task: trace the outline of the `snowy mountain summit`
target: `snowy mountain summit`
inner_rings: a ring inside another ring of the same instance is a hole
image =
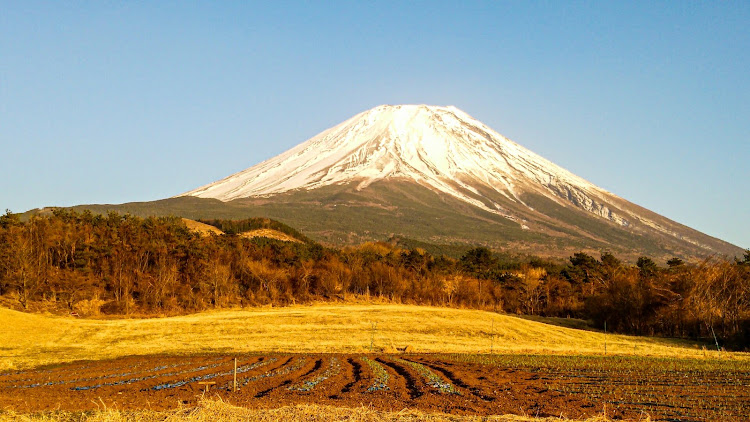
[[[563,206],[573,206],[622,226],[628,226],[630,218],[615,211],[610,203],[622,200],[515,143],[454,106],[400,105],[382,105],[361,113],[275,157],[221,180],[180,195],[229,201],[242,198],[263,197],[298,190],[311,190],[325,186],[353,183],[357,190],[363,190],[373,183],[383,181],[411,181],[435,192],[447,195],[485,210],[523,224],[524,217],[498,202],[510,203],[534,211],[522,198],[524,193],[539,194]]]

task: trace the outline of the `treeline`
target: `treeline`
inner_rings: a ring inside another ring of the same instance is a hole
[[[21,308],[55,307],[86,316],[102,314],[174,314],[228,306],[284,305],[321,300],[348,300],[354,297],[377,297],[396,302],[487,309],[519,314],[584,318],[615,332],[707,339],[716,336],[724,346],[743,349],[750,347],[750,250],[741,261],[715,259],[689,264],[675,258],[661,266],[645,256],[629,266],[607,252],[597,258],[578,252],[567,263],[534,258],[515,260],[480,247],[470,250],[459,259],[431,255],[419,249],[401,249],[388,243],[372,243],[345,249],[325,248],[277,222],[250,220],[244,222],[206,221],[231,234],[203,236],[188,229],[180,218],[140,218],[112,213],[104,216],[58,209],[50,216],[35,216],[25,223],[9,212],[0,217],[0,298]],[[276,228],[305,241],[298,243],[262,238],[246,239],[236,234],[259,226]]]

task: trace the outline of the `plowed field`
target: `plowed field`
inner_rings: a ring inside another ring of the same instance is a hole
[[[574,418],[605,413],[616,418],[637,419],[647,413],[655,420],[701,421],[706,420],[741,421],[750,419],[750,374],[743,369],[669,368],[651,364],[638,366],[636,361],[609,361],[601,366],[578,365],[574,359],[563,365],[558,364],[493,360],[480,357],[424,355],[353,355],[333,354],[277,355],[241,355],[237,359],[238,391],[232,391],[234,358],[221,356],[170,357],[166,356],[131,357],[105,361],[75,363],[49,368],[0,374],[0,408],[24,412],[47,410],[86,410],[104,406],[117,409],[173,409],[179,404],[193,405],[208,385],[209,395],[217,395],[228,402],[248,407],[272,407],[303,402],[348,406],[366,405],[385,410],[409,408],[459,414],[524,414],[532,416],[563,416]]]

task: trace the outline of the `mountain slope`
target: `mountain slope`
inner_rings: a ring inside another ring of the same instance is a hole
[[[405,106],[380,106],[357,115],[278,156],[219,181],[183,194],[226,201],[242,198],[272,195],[298,189],[311,189],[356,181],[360,190],[376,181],[397,179],[408,180],[510,219],[516,219],[488,195],[479,193],[480,186],[521,204],[520,192],[535,192],[556,200],[566,200],[582,208],[622,225],[629,222],[608,208],[604,198],[613,195],[509,140],[455,107]]]
[[[742,249],[686,227],[629,202],[598,187],[511,141],[455,107],[405,105],[377,107],[359,114],[278,156],[221,180],[179,196],[217,199],[234,208],[266,212],[269,217],[280,219],[307,232],[317,238],[335,243],[347,243],[395,234],[400,234],[431,242],[450,243],[479,243],[537,253],[557,255],[571,249],[610,250],[631,256],[647,253],[657,256],[701,257],[715,254],[736,256]]]

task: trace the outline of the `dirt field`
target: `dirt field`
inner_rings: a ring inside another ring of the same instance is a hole
[[[375,409],[396,410],[408,408],[457,414],[514,414],[577,418],[606,413],[611,417],[637,420],[647,414],[654,420],[698,421],[703,420],[741,421],[750,419],[750,374],[745,364],[723,363],[714,365],[693,361],[583,358],[573,357],[487,357],[479,355],[456,355],[268,354],[238,356],[238,392],[231,391],[234,359],[224,356],[171,357],[166,356],[130,357],[106,361],[82,362],[41,369],[0,374],[0,408],[24,412],[48,410],[119,409],[172,409],[180,405],[194,406],[206,386],[202,382],[209,382],[209,396],[217,395],[227,402],[250,408],[271,408],[291,404],[311,402],[336,406],[370,406]]]

